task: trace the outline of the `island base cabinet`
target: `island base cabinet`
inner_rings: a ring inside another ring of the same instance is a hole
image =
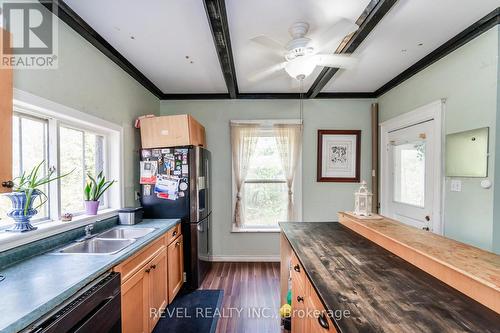
[[[169,266],[168,267],[168,297],[172,301],[179,291],[183,284],[184,280],[184,268],[183,264],[184,260],[183,255],[183,236],[181,235],[169,244],[167,249]]]

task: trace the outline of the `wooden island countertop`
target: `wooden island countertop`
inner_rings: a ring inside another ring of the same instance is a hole
[[[439,279],[427,273],[340,223],[334,222],[289,222],[280,224],[282,231],[282,240],[286,241],[300,262],[315,291],[327,311],[346,313],[350,315],[339,318],[330,318],[338,332],[344,333],[395,332],[500,332],[500,315],[492,310],[446,284]],[[286,292],[287,281],[282,276],[282,299]]]
[[[419,229],[385,217],[381,219],[360,219],[349,213],[341,212],[339,216],[339,222],[354,231],[444,282],[500,314],[500,256],[493,253],[426,231]]]

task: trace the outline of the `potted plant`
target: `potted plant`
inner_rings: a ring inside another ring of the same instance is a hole
[[[107,181],[102,171],[98,175],[96,179],[89,174],[87,174],[90,181],[87,182],[84,189],[85,205],[86,215],[96,215],[98,210],[99,204],[99,199],[105,192],[116,180]]]
[[[29,173],[23,172],[21,176],[17,177],[13,180],[14,184],[12,192],[3,194],[11,200],[13,208],[7,215],[15,221],[14,227],[6,230],[13,232],[24,232],[38,229],[29,223],[31,218],[38,213],[37,209],[44,205],[48,198],[47,196],[40,188],[44,185],[66,176],[73,171],[60,176],[54,176],[55,170],[54,168],[49,168],[47,174],[43,175],[43,170],[42,166],[46,161],[42,161],[32,169]],[[38,205],[33,207],[34,202],[38,199],[39,201]]]

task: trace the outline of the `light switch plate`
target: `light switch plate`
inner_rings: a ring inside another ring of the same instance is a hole
[[[451,182],[451,186],[450,190],[453,192],[461,192],[462,190],[462,181],[457,179],[452,179]]]

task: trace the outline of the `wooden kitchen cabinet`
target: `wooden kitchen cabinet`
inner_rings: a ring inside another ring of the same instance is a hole
[[[2,146],[2,157],[0,160],[0,193],[5,192],[10,192],[11,188],[1,185],[5,182],[12,181],[12,121],[13,99],[13,92],[12,69],[8,68],[1,68],[0,71],[0,143]],[[4,30],[0,28],[0,33],[5,37]],[[3,42],[8,43],[8,40]]]
[[[285,283],[282,287],[282,294],[286,294],[287,287],[286,283],[288,275],[291,279],[292,295],[292,304],[291,333],[333,333],[337,332],[333,325],[332,321],[328,318],[324,307],[321,301],[304,270],[302,265],[282,234],[281,250],[282,254],[282,266],[284,270],[282,273],[282,278]]]
[[[161,311],[175,298],[183,283],[183,240],[179,224],[169,230],[160,238],[154,241],[138,253],[116,266],[113,270],[121,273],[122,333],[151,333],[160,318]]]
[[[145,118],[141,120],[141,140],[142,148],[158,148],[165,147],[186,146],[190,145],[197,146],[206,147],[205,128],[190,115],[185,114],[183,115],[161,116],[157,117]]]
[[[149,300],[150,308],[156,310],[159,315],[150,315],[148,312],[149,320],[149,329],[151,332],[160,318],[159,314],[164,310],[168,303],[167,282],[167,255],[166,251],[161,251],[150,263],[148,274],[149,274],[149,279],[148,283],[149,287]]]
[[[135,274],[121,285],[121,306],[122,328],[122,333],[149,333],[149,280],[146,275],[145,268],[135,273]]]
[[[184,270],[183,263],[183,236],[181,235],[173,241],[168,246],[167,253],[168,251],[168,298],[172,301],[181,288],[184,281],[183,274]]]

